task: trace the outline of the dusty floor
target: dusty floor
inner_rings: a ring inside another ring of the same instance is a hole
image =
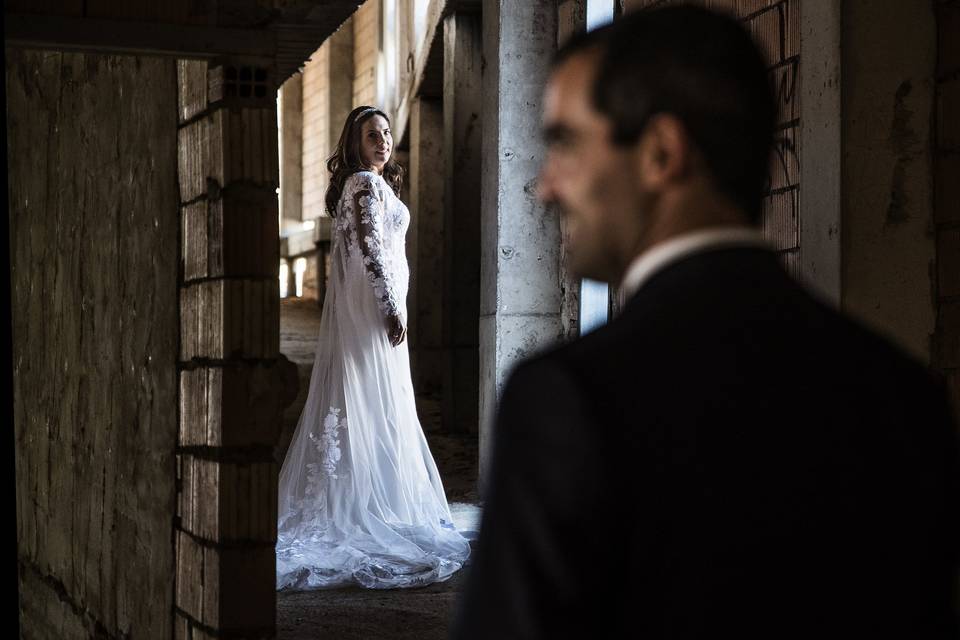
[[[416,589],[374,591],[359,588],[285,594],[278,593],[277,616],[277,640],[305,640],[309,639],[340,640],[446,640],[454,605],[470,566],[454,574],[448,581]]]
[[[302,640],[320,638],[333,640],[402,639],[432,640],[445,638],[455,602],[469,570],[469,565],[444,582],[414,589],[374,590],[356,588],[277,594],[277,640]],[[418,395],[417,402],[419,417],[442,478],[455,522],[468,538],[475,538],[479,516],[476,487],[478,449],[476,438],[440,433],[440,398]],[[319,327],[320,311],[314,299],[283,299],[281,303],[281,352],[298,366],[300,377],[300,394],[283,415],[287,430],[295,427],[305,401]]]

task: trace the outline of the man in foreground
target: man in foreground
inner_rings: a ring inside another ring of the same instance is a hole
[[[452,638],[746,637],[957,638],[958,433],[942,382],[895,347],[822,303],[789,277],[758,230],[776,111],[760,53],[736,20],[691,6],[628,14],[608,27],[577,37],[559,51],[545,91],[544,124],[548,148],[540,179],[540,197],[566,217],[568,255],[576,274],[621,285],[627,300],[620,315],[604,327],[517,365],[503,391],[495,430],[490,479],[478,547],[452,630]]]

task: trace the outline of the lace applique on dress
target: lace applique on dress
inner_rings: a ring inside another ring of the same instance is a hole
[[[385,316],[399,316],[400,305],[396,293],[397,289],[393,273],[389,267],[384,241],[384,232],[385,210],[383,198],[378,194],[379,190],[371,176],[361,176],[357,181],[357,187],[354,193],[359,210],[359,223],[360,247],[363,257],[363,263],[366,268],[367,279],[374,291],[378,306]]]
[[[308,474],[308,486],[306,490],[308,494],[315,495],[318,489],[322,469],[329,478],[337,479],[336,467],[341,456],[340,443],[337,431],[342,428],[346,429],[346,417],[340,418],[340,408],[331,406],[323,424],[322,432],[318,434],[311,432],[309,436],[320,456],[319,462],[307,464]]]

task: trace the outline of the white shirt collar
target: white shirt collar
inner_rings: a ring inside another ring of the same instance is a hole
[[[721,246],[729,246],[760,247],[770,249],[774,248],[764,237],[760,231],[752,227],[742,226],[726,226],[703,229],[682,234],[657,244],[635,257],[628,267],[620,285],[624,300],[629,299],[654,272],[683,257],[707,248]]]

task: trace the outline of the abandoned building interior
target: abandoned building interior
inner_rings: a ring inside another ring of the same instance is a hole
[[[418,590],[277,594],[274,583],[278,471],[305,398],[325,291],[331,219],[324,211],[327,165],[346,115],[355,105],[374,104],[390,114],[411,222],[405,241],[410,270],[408,343],[419,415],[463,529],[476,529],[497,396],[514,363],[553,342],[571,339],[616,316],[621,301],[615,286],[574,278],[566,267],[560,222],[537,201],[533,192],[543,148],[539,112],[551,54],[568,36],[628,13],[681,2],[677,0],[245,0],[232,2],[6,1],[6,107],[13,346],[19,622],[23,638],[443,638],[462,577]],[[945,375],[960,399],[960,0],[702,0],[698,3],[735,13],[762,45],[780,112],[762,228],[793,276]]]

